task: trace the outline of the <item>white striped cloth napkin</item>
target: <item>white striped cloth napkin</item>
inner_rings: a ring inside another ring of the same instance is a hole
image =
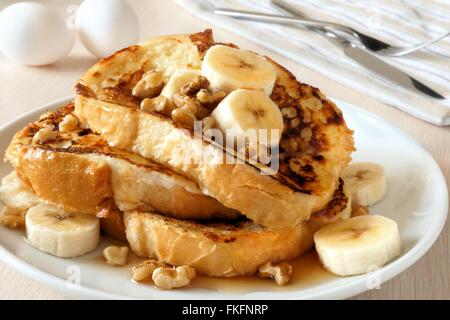
[[[450,125],[450,38],[444,39],[438,43],[425,49],[403,57],[381,58],[421,81],[448,98],[444,100],[433,99],[396,86],[364,68],[343,54],[342,49],[316,33],[291,26],[252,22],[214,15],[206,0],[176,0],[180,5],[193,14],[211,23],[235,33],[289,58],[294,61],[382,102],[397,107],[414,116],[438,125]],[[424,41],[442,34],[450,29],[450,2],[446,0],[417,0],[413,1],[397,0],[289,0],[289,4],[295,5],[310,18],[338,22],[355,28],[389,43],[393,45],[408,45]],[[270,5],[270,0],[210,0],[209,3],[216,7],[238,9],[268,13],[281,14],[278,10]]]

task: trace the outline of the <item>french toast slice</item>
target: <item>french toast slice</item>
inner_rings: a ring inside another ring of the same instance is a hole
[[[25,184],[42,200],[60,206],[69,211],[105,216],[118,209],[124,211],[137,209],[144,210],[151,208],[168,215],[182,219],[209,219],[213,218],[232,219],[239,215],[236,211],[225,207],[213,198],[204,195],[195,183],[162,166],[140,156],[111,147],[98,135],[79,125],[70,132],[61,132],[62,121],[73,112],[74,105],[70,103],[56,111],[43,116],[40,120],[27,126],[16,134],[6,152],[6,159],[10,161]],[[52,128],[53,138],[44,142],[34,140],[41,128]]]
[[[313,215],[309,221],[305,221],[296,226],[278,229],[269,229],[246,219],[231,221],[198,221],[180,220],[167,217],[151,212],[132,211],[124,213],[124,220],[127,239],[133,252],[139,256],[153,258],[166,263],[177,266],[185,265],[194,267],[197,273],[217,277],[229,277],[254,274],[264,263],[295,259],[313,247],[313,233],[322,226],[340,219],[348,219],[351,215],[351,204],[343,189],[342,180],[332,199],[325,208]]]
[[[25,185],[18,176],[16,171],[12,171],[1,180],[0,191],[0,204],[5,205],[0,212],[0,225],[4,225],[10,228],[16,228],[25,226],[25,216],[28,210],[28,209],[47,202],[36,196],[32,189]],[[126,242],[125,227],[123,220],[123,213],[118,210],[110,210],[107,216],[100,219],[101,230],[107,234],[113,237]]]
[[[218,159],[223,161],[214,162],[206,161],[189,161],[199,151],[191,129],[158,112],[146,112],[138,109],[142,99],[132,95],[133,88],[146,72],[156,70],[162,72],[165,84],[176,70],[183,69],[199,70],[205,53],[215,43],[210,30],[198,34],[166,36],[152,39],[145,43],[124,49],[107,58],[101,60],[88,71],[77,83],[75,89],[75,112],[95,132],[100,134],[110,145],[138,154],[162,164],[197,183],[204,194],[210,195],[226,206],[237,210],[254,222],[272,228],[284,228],[299,224],[309,218],[312,212],[322,209],[330,200],[338,184],[339,175],[351,158],[351,153],[354,149],[352,133],[347,127],[340,110],[317,89],[301,83],[288,71],[267,57],[276,70],[277,78],[270,98],[281,109],[294,108],[297,115],[295,123],[287,116],[283,117],[285,126],[280,143],[280,162],[278,174],[270,176],[261,175],[259,170],[248,164],[225,164],[225,154],[223,150],[205,141],[201,144],[204,159]]]

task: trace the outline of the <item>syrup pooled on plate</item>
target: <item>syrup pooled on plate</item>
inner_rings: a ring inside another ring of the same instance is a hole
[[[291,291],[309,287],[322,283],[336,277],[325,270],[320,264],[317,254],[314,249],[299,258],[290,262],[293,267],[292,281],[286,286],[278,286],[272,279],[262,279],[255,276],[224,278],[216,278],[198,275],[191,283],[189,287],[196,288],[209,289],[219,291],[223,293],[245,293],[259,291]]]
[[[264,291],[280,292],[293,291],[314,286],[328,281],[337,277],[326,271],[321,265],[316,251],[312,250],[294,260],[289,261],[293,268],[291,282],[285,286],[279,286],[271,279],[264,279],[260,278],[256,275],[252,276],[248,276],[225,278],[219,278],[197,275],[186,288],[201,289],[207,289],[221,292],[225,294],[242,294],[251,292]],[[132,266],[146,259],[137,256],[130,251],[128,258],[128,264],[124,267],[130,275]],[[126,244],[109,236],[102,235],[107,240],[102,247],[113,245],[122,246]],[[146,285],[154,287],[153,282],[149,278],[147,281],[139,282],[132,281],[139,285]],[[101,255],[95,258],[97,263],[105,264],[105,258]]]

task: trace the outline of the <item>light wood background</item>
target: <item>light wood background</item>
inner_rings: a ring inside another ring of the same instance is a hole
[[[69,56],[62,61],[51,66],[39,67],[26,67],[13,64],[0,55],[0,125],[34,108],[71,95],[73,84],[84,71],[96,61],[78,42]],[[226,31],[214,28],[215,36],[219,41],[233,42],[242,47],[269,55],[293,72],[299,79],[322,89],[328,95],[352,103],[378,115],[407,132],[428,150],[440,166],[446,178],[447,184],[450,184],[450,128],[437,127],[412,117],[398,110],[368,98],[350,88],[341,85],[327,78],[325,74],[319,74],[253,44]],[[413,266],[395,278],[383,284],[379,290],[375,289],[359,295],[355,299],[450,299],[450,249],[449,245],[450,225],[448,221],[441,235],[429,252]],[[190,15],[170,0],[153,0],[149,1],[129,0],[138,14],[142,27],[141,39],[163,34],[196,32],[212,26]],[[0,299],[64,299],[62,295],[33,280],[28,279],[0,261]],[[68,6],[79,4],[80,0],[48,0],[39,2],[50,4],[67,17]],[[0,4],[0,10],[16,1],[2,0]]]

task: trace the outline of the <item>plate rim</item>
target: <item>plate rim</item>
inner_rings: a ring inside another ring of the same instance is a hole
[[[351,108],[366,117],[384,125],[407,139],[422,150],[431,161],[437,174],[438,182],[436,186],[443,192],[442,207],[444,213],[436,220],[434,228],[430,228],[414,247],[397,259],[382,268],[383,276],[381,283],[388,281],[412,266],[430,249],[439,237],[445,224],[448,214],[449,204],[447,183],[441,169],[433,157],[424,146],[413,139],[409,134],[392,124],[387,120],[355,105],[338,99],[330,98],[330,100],[335,101],[337,105]],[[66,281],[57,276],[50,274],[19,258],[5,248],[0,241],[0,260],[32,279],[52,288],[68,297],[90,299],[139,299],[134,297],[125,296],[96,289],[83,285],[77,290],[69,289]],[[295,297],[296,290],[278,293],[281,297],[272,299],[344,299],[369,290],[365,285],[368,275],[360,275],[355,281],[339,285],[324,293],[306,293],[310,290],[317,290],[317,286],[307,289],[303,297]],[[49,110],[73,100],[72,95],[68,97],[54,101],[20,115],[0,126],[0,133],[24,119],[44,110]],[[254,297],[246,297],[246,294],[224,294],[222,299],[254,299]],[[178,299],[178,297],[163,297],[160,299]]]

